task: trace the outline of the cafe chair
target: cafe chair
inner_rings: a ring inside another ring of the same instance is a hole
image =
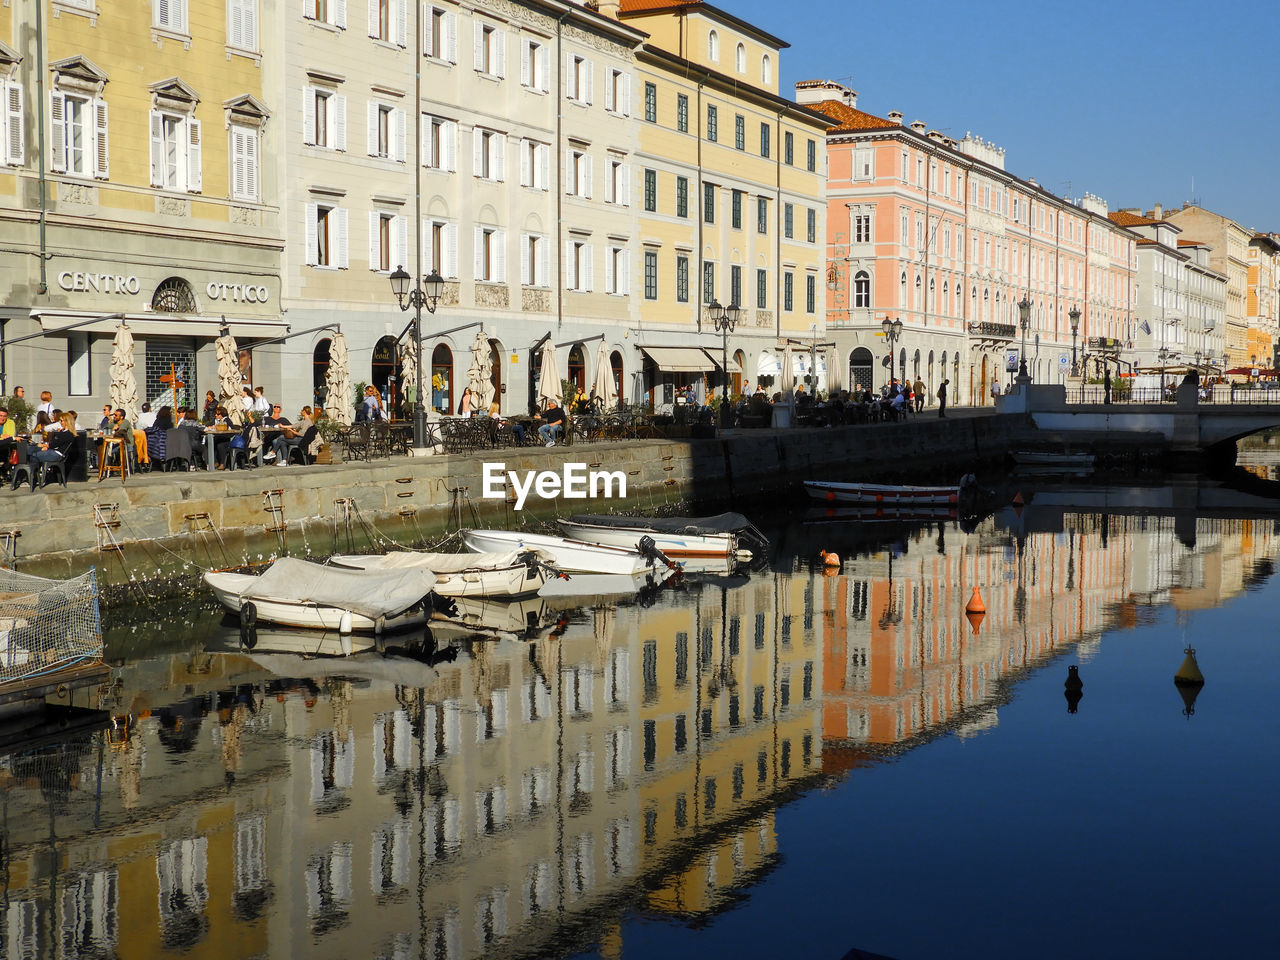
[[[22,482],[29,483],[32,492],[36,487],[36,475],[38,471],[39,464],[28,460],[28,444],[24,442],[17,442],[17,462],[11,466],[11,489],[15,491]]]
[[[191,431],[181,428],[172,428],[164,431],[164,455],[161,468],[166,471],[177,468],[180,463],[183,470],[189,470],[193,459],[193,452],[191,438]]]
[[[312,459],[308,452],[318,433],[317,427],[313,425],[302,434],[302,444],[287,447],[287,459],[290,463],[294,462],[295,456],[300,464],[305,465],[312,463]]]

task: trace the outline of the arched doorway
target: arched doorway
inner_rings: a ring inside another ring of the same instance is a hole
[[[732,373],[732,394],[741,396],[743,388],[743,370],[745,366],[745,353],[740,349],[734,352],[733,357],[733,361],[737,366],[737,370]]]
[[[864,347],[859,347],[852,351],[849,362],[849,382],[851,390],[871,390],[873,386],[873,357],[871,351]]]
[[[581,343],[576,343],[569,350],[567,365],[567,379],[573,382],[576,389],[585,391],[586,383],[586,374],[585,351]]]
[[[370,381],[381,395],[385,411],[395,411],[399,399],[396,395],[397,385],[397,340],[391,336],[384,336],[375,343],[372,354]]]
[[[921,369],[921,353],[919,349],[914,352],[913,359],[913,379],[920,379]]]
[[[503,378],[503,366],[502,359],[504,351],[499,341],[495,339],[489,339],[490,350],[491,380],[493,391],[492,399],[497,401],[500,405],[500,409],[506,406],[504,393],[505,389]]]
[[[328,337],[318,342],[313,352],[313,391],[312,406],[322,409],[326,404],[326,379],[330,363],[330,353],[331,341]]]
[[[432,408],[439,412],[448,414],[453,412],[452,400],[453,390],[453,359],[452,352],[446,344],[440,343],[433,349],[431,361],[432,391],[431,389]]]
[[[625,402],[625,396],[623,388],[623,375],[624,371],[623,362],[623,357],[619,351],[613,351],[610,355],[610,362],[616,395],[616,402],[619,404]]]

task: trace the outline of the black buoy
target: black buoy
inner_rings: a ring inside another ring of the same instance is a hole
[[[1077,712],[1078,705],[1083,696],[1083,682],[1078,673],[1078,666],[1072,664],[1068,669],[1068,676],[1064,684],[1064,694],[1068,707],[1068,713],[1073,714]]]

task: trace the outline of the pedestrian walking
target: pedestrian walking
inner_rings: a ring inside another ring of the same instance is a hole
[[[921,378],[918,375],[913,385],[913,390],[915,402],[915,408],[917,413],[921,413],[925,405],[926,395],[926,386]]]
[[[937,392],[937,397],[939,401],[939,409],[938,414],[939,418],[946,418],[945,412],[947,400],[947,387],[949,383],[949,379],[944,379],[941,384]]]
[[[1111,391],[1112,383],[1108,366],[1104,372],[1104,404],[1110,405],[1111,401]]]
[[[990,392],[993,402],[1000,397],[1002,393],[1000,384],[998,380],[993,380]]]

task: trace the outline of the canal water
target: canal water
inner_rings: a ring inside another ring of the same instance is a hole
[[[797,503],[757,520],[772,536],[773,553],[757,568],[699,575],[647,598],[603,598],[589,607],[541,601],[469,611],[501,639],[472,642],[441,633],[432,657],[305,658],[286,651],[298,638],[263,631],[251,652],[204,595],[109,612],[107,642],[117,680],[102,705],[114,720],[10,749],[0,762],[0,957],[478,958],[483,957],[895,957],[1255,956],[1270,939],[1280,841],[1274,822],[1280,776],[1273,713],[1280,661],[1274,630],[1280,529],[1263,456],[1253,462],[1260,486],[1243,492],[1185,477],[1154,486],[1026,478],[1009,486],[1024,502],[977,520],[834,515]],[[1206,681],[1201,689],[1174,684],[1190,647]],[[965,615],[976,590],[986,616]],[[838,566],[818,563],[819,549],[839,554]]]

